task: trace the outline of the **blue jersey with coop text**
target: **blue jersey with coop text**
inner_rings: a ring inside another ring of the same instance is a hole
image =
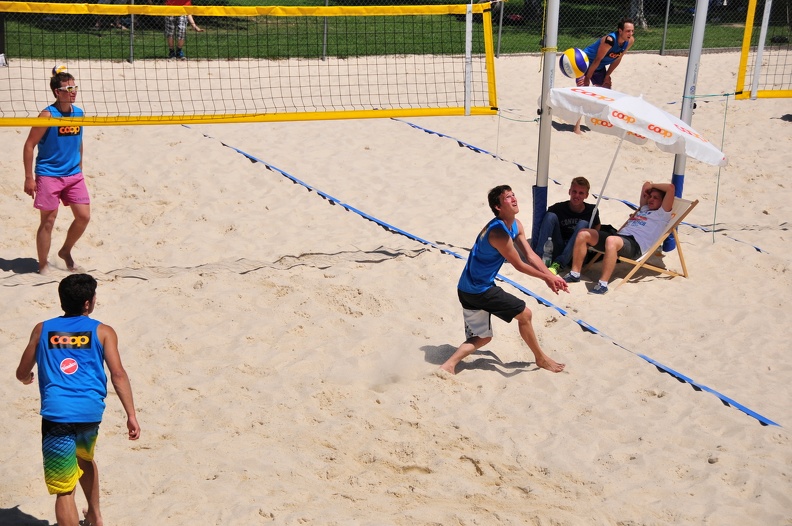
[[[625,40],[623,44],[619,46],[617,32],[613,32],[608,35],[613,41],[611,48],[601,60],[597,68],[597,71],[601,70],[615,61],[624,53],[629,45],[629,40]],[[590,63],[593,63],[597,55],[599,48],[602,44],[602,39],[599,39],[584,49],[584,53],[588,56]]]
[[[41,416],[51,421],[59,423],[84,423],[101,421],[105,405],[104,400],[107,394],[107,379],[104,367],[104,349],[98,338],[97,329],[101,322],[85,316],[63,316],[43,322],[41,333],[36,352],[41,400]]]
[[[38,150],[36,159],[35,174],[40,176],[61,177],[76,175],[81,172],[82,126],[76,123],[62,123],[56,126],[48,127],[37,146]],[[54,104],[45,108],[54,117],[81,117],[85,114],[82,109],[72,104],[72,112],[67,115],[62,114]]]

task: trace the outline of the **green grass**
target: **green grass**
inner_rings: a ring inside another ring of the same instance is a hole
[[[323,56],[324,18],[246,17],[196,17],[196,22],[207,31],[199,34],[188,28],[186,48],[188,57],[209,59],[315,57]],[[331,17],[327,38],[328,55],[342,57],[357,55],[460,53],[463,48],[464,24],[463,17],[434,15],[423,17]],[[5,51],[8,58],[85,59],[129,60],[130,56],[130,32],[116,29],[99,31],[94,29],[95,18],[91,16],[7,14]],[[563,1],[561,7],[558,48],[584,47],[610,30],[623,11],[620,6],[604,6],[601,2],[585,1],[571,2]],[[542,20],[528,16],[523,1],[513,0],[505,5],[499,50],[503,54],[541,51]],[[162,58],[168,55],[159,17],[137,16],[134,43],[134,60]],[[707,23],[704,48],[733,48],[742,45],[743,27],[737,20],[745,15],[736,9],[718,23]],[[692,27],[692,15],[686,10],[691,2],[674,2],[676,10],[670,20],[665,45],[667,49],[688,49]],[[637,29],[634,50],[660,50],[663,34],[663,14],[649,13],[649,29]],[[324,5],[324,0],[272,0],[269,5]],[[482,52],[482,26],[479,22],[475,27],[476,53]],[[233,5],[268,5],[258,0],[234,0]],[[194,0],[195,5],[217,5],[218,1]],[[440,0],[429,0],[433,3],[445,3]],[[494,35],[497,40],[498,30],[495,26]]]

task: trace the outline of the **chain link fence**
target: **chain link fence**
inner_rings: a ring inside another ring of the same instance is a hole
[[[695,13],[696,0],[562,0],[560,4],[558,50],[574,47],[583,48],[605,34],[615,30],[618,20],[624,17],[634,18],[636,30],[633,51],[683,53],[688,50]],[[29,49],[30,58],[35,58],[37,48],[46,48],[48,39],[62,38],[64,30],[92,38],[100,37],[113,46],[104,46],[116,51],[106,58],[118,59],[125,55],[128,60],[152,57],[134,57],[135,41],[148,38],[163,39],[164,16],[130,15],[127,8],[125,13],[110,15],[0,12],[0,53],[8,53],[9,44],[16,44],[13,49]],[[509,0],[493,4],[493,34],[496,54],[539,53],[543,46],[545,4],[544,0]],[[708,19],[704,48],[738,48],[741,44],[748,0],[709,0]],[[461,3],[435,0],[193,0],[194,7],[246,5],[345,6]],[[227,29],[233,20],[196,13],[187,28],[188,40],[209,39],[213,31]],[[165,0],[138,0],[136,4],[163,5]],[[100,4],[132,3],[136,0],[100,0]],[[412,37],[416,39],[432,39],[431,34]],[[28,39],[28,42],[8,42],[13,38]],[[22,26],[30,27],[30,31],[22,30]],[[181,4],[190,0],[175,0]]]

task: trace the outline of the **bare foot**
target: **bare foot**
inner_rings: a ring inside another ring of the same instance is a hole
[[[89,515],[94,515],[87,509],[83,509],[82,511],[84,519],[80,522],[81,526],[101,526],[101,519],[97,519],[96,517],[89,517]]]
[[[67,266],[68,270],[72,271],[76,270],[74,261],[71,256],[70,251],[66,251],[62,248],[58,253],[58,256],[63,259]]]
[[[556,362],[548,357],[544,356],[546,357],[536,359],[536,365],[541,368],[549,371],[558,373],[564,370],[565,364]]]
[[[453,373],[449,373],[445,370],[441,368],[436,369],[432,374],[437,377],[444,380],[449,380],[453,377]]]
[[[44,265],[40,265],[39,268],[38,273],[41,275],[47,275],[49,272],[49,265],[45,263]]]
[[[582,131],[579,125],[576,125],[574,128],[574,133],[578,135],[582,135]]]
[[[455,375],[455,365],[450,365],[446,363],[444,363],[444,364],[440,366],[439,371],[450,374],[451,375]]]

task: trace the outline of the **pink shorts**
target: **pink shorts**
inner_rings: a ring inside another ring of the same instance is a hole
[[[36,193],[34,201],[34,208],[42,210],[56,210],[59,205],[59,199],[66,206],[73,204],[90,204],[90,199],[82,172],[74,175],[62,177],[42,176],[36,176]]]

